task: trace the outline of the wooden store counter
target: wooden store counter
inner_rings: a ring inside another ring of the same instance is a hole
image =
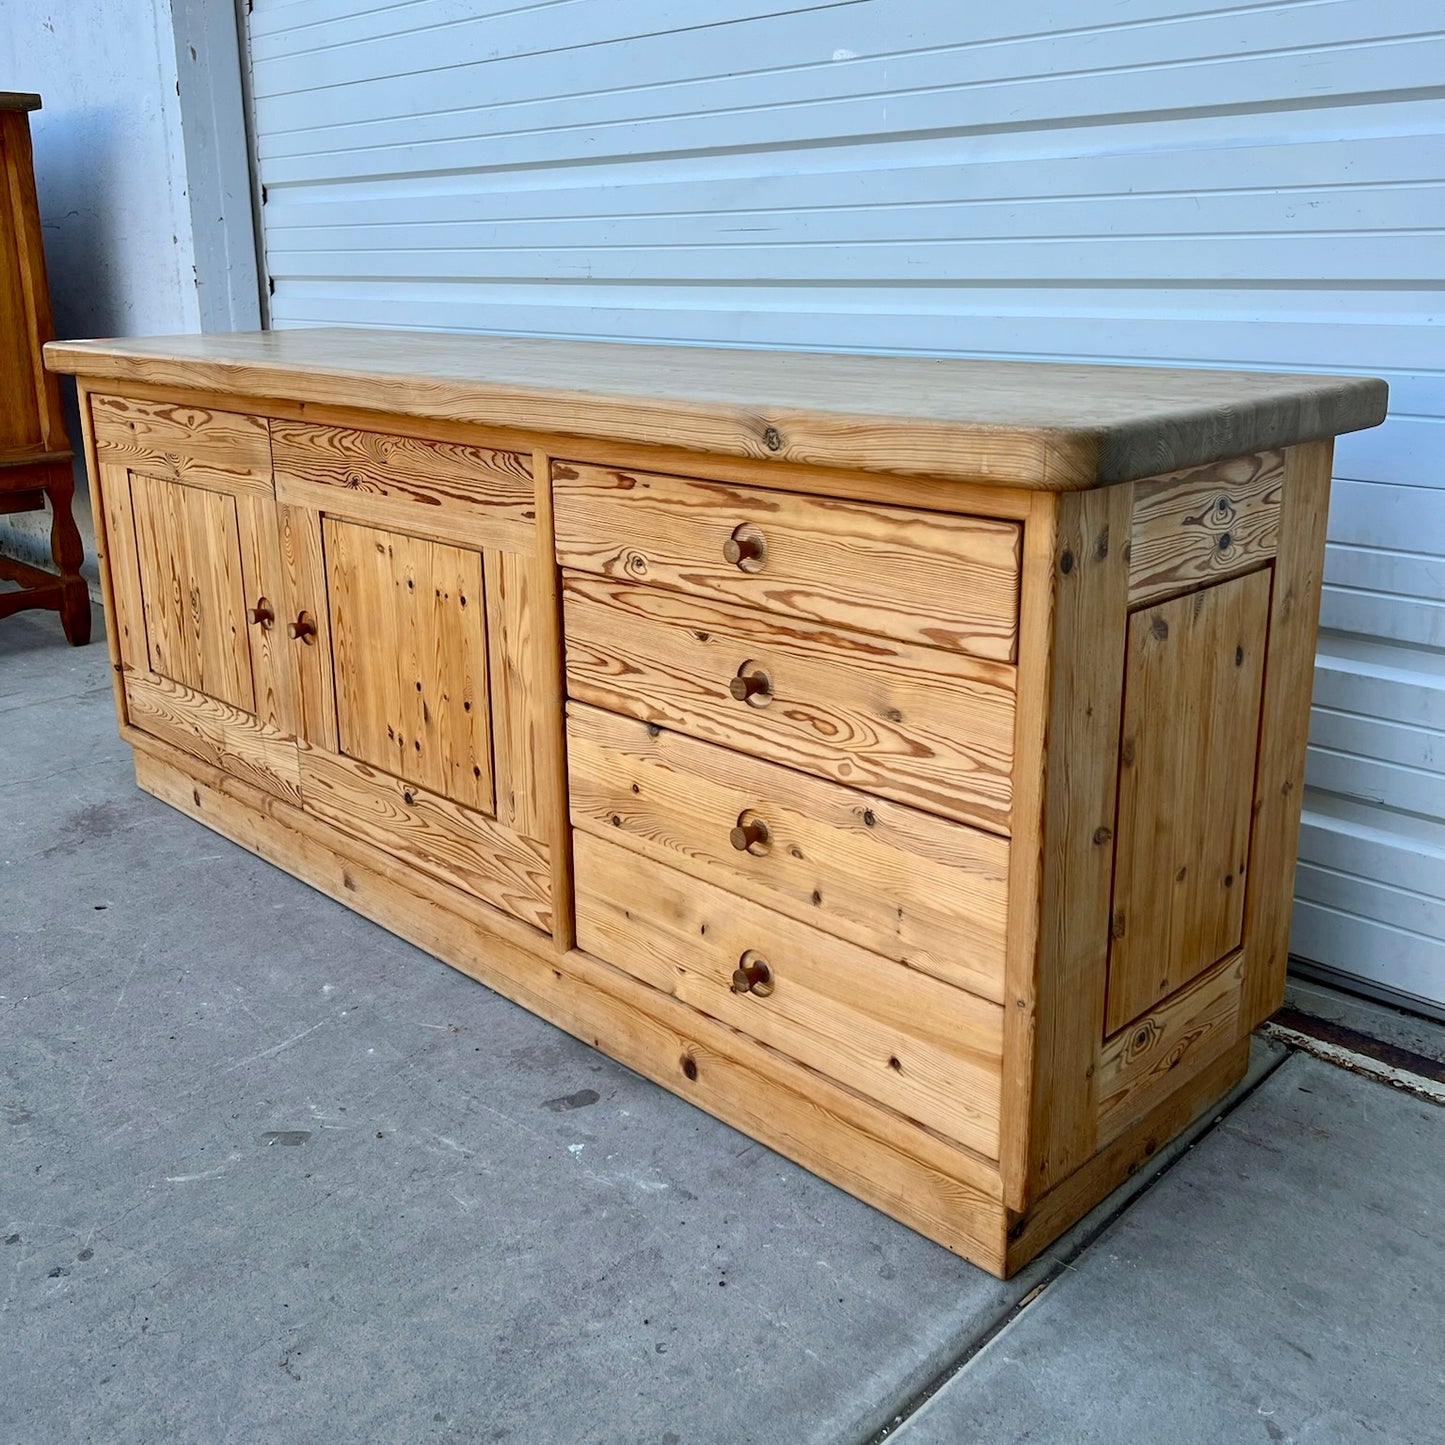
[[[324,329],[49,345],[47,364],[80,379],[118,712],[142,787],[995,1274],[1013,1272],[1230,1087],[1244,1071],[1250,1030],[1282,1001],[1333,436],[1382,421],[1387,389],[1371,379],[674,348]]]

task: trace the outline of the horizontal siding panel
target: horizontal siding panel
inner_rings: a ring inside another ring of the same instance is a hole
[[[1382,6],[1371,0],[1349,0],[1212,15],[1129,29],[1127,45],[1111,30],[1086,47],[1067,32],[988,44],[948,43],[947,27],[977,23],[975,6],[943,11],[931,0],[857,6],[881,52],[838,63],[827,60],[839,30],[824,11],[631,40],[619,44],[528,56],[511,61],[450,65],[432,75],[387,73],[326,85],[329,51],[316,55],[313,89],[272,94],[264,61],[253,72],[260,155],[281,180],[315,179],[318,165],[331,175],[384,174],[388,169],[439,170],[474,164],[482,140],[491,164],[556,164],[559,160],[714,148],[725,134],[730,147],[964,129],[1055,125],[1082,117],[1148,115],[1287,103],[1438,86],[1445,63],[1445,39],[1428,33],[1439,21],[1428,0]],[[921,9],[932,47],[899,54],[896,39]],[[758,57],[811,54],[820,63],[756,69]],[[321,113],[314,95],[323,85],[327,103]]]
[[[1082,237],[1017,239],[1003,242],[970,239],[946,242],[897,239],[862,245],[818,245],[808,256],[809,277],[823,282],[889,282],[896,274],[917,282],[1051,283],[1081,279],[1171,281],[1183,273],[1221,282],[1256,281],[1291,282],[1303,272],[1318,282],[1345,282],[1358,277],[1373,264],[1391,277],[1427,285],[1445,280],[1445,245],[1423,236],[1334,236],[1169,238]],[[801,241],[784,248],[753,240],[727,245],[667,245],[643,260],[636,246],[600,244],[526,248],[389,249],[387,262],[417,279],[469,282],[491,279],[529,279],[540,272],[563,279],[747,284],[762,274],[786,275]],[[288,251],[280,237],[273,251],[276,270],[292,278],[375,274],[377,252],[346,249]]]

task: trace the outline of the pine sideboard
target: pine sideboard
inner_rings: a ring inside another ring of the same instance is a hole
[[[1282,1001],[1334,435],[1382,421],[1387,389],[1374,379],[722,350],[322,329],[51,345],[49,366],[79,378],[117,710],[143,788],[843,1188],[1000,1276],[1016,1270],[1242,1077],[1252,1029]]]

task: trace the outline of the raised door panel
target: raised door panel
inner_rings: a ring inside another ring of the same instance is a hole
[[[1241,943],[1272,573],[1268,568],[1134,612],[1128,630],[1105,1033],[1113,1034],[1210,967]]]
[[[150,671],[248,713],[256,709],[236,497],[136,472],[131,474],[131,491],[141,583],[141,595]]]
[[[485,584],[482,553],[328,517],[322,522],[335,678],[339,751],[484,814],[494,812]]]

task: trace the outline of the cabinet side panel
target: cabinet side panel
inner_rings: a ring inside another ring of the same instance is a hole
[[[493,806],[483,557],[477,552],[327,517],[322,525],[335,670],[340,751],[351,757],[443,795],[475,811],[490,814]]]
[[[1084,1163],[1095,1151],[1097,1140],[1096,1067],[1103,1035],[1109,914],[1129,572],[1128,546],[1133,487],[1126,484],[1060,497],[1053,561],[1052,672],[1044,749],[1045,793],[1033,1084],[1030,1113],[1030,1167],[1028,1197],[1037,1198]]]
[[[1282,1004],[1299,832],[1333,450],[1332,440],[1292,447],[1287,453],[1279,550],[1276,559],[1265,669],[1260,750],[1244,930],[1247,964],[1239,1026],[1247,1033]]]
[[[1110,1035],[1180,988],[1239,944],[1242,928],[1250,818],[1255,776],[1270,574],[1267,568],[1132,613],[1128,634],[1106,1028]]]

